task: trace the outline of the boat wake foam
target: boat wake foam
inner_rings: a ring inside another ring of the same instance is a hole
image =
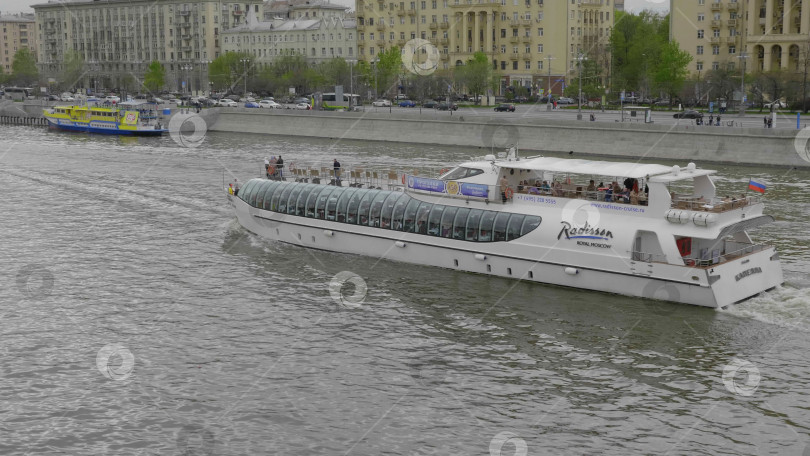
[[[724,311],[731,314],[787,328],[810,332],[810,287],[798,285],[790,281],[785,284],[754,298],[730,307]]]

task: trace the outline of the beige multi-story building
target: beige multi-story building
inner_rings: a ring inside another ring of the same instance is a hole
[[[576,76],[579,55],[596,60],[606,71],[609,66],[608,43],[614,19],[614,8],[611,0],[357,0],[357,16],[358,54],[360,59],[372,62],[381,51],[396,46],[402,48],[409,41],[416,38],[426,39],[437,48],[440,56],[439,69],[448,69],[463,64],[479,51],[485,53],[501,79],[501,94],[507,86],[514,85],[546,90],[550,86],[553,93],[560,93],[568,81]],[[603,71],[603,82],[609,76]]]
[[[266,66],[275,58],[286,55],[302,55],[313,63],[338,57],[349,59],[356,59],[356,21],[352,18],[345,18],[348,8],[326,2],[308,1],[304,4],[290,5],[284,10],[276,10],[281,16],[259,22],[256,16],[250,13],[245,24],[230,29],[223,33],[223,52],[245,52],[255,57],[255,62],[260,66]]]
[[[14,56],[17,51],[22,48],[28,48],[36,58],[37,50],[37,43],[35,30],[35,21],[33,15],[18,14],[16,15],[0,15],[0,26],[2,29],[2,34],[0,34],[0,65],[6,74],[11,73]]]
[[[740,61],[744,59],[746,72],[780,70],[796,71],[810,49],[810,0],[671,0],[671,38],[677,41],[682,49],[687,51],[694,57],[688,68],[692,73],[719,68],[740,69]]]
[[[208,64],[221,53],[220,35],[226,30],[244,23],[247,10],[262,15],[262,0],[245,0],[242,4],[212,0],[107,0],[99,1],[81,0],[71,2],[59,1],[34,5],[38,43],[39,69],[41,74],[56,77],[65,70],[65,58],[69,51],[77,51],[84,60],[87,71],[81,81],[76,81],[74,86],[104,90],[119,88],[127,79],[141,80],[151,61],[158,61],[163,65],[166,73],[167,89],[185,92],[199,93],[209,90]]]

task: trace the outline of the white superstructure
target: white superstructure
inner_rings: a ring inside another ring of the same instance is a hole
[[[684,169],[659,165],[541,157],[519,160],[513,152],[503,161],[491,156],[465,163],[435,178],[396,174],[388,190],[350,187],[347,180],[335,185],[255,179],[248,182],[236,197],[228,196],[242,226],[264,237],[303,246],[532,281],[712,307],[725,307],[783,283],[780,259],[773,246],[754,244],[746,231],[774,220],[763,214],[763,204],[758,197],[742,195],[719,197],[708,171],[690,164]],[[624,194],[605,189],[610,186],[624,184]]]

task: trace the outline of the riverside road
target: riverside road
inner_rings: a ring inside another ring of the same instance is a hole
[[[365,111],[382,113],[389,112],[408,117],[413,116],[417,117],[424,113],[441,114],[449,116],[484,116],[491,117],[495,115],[511,120],[526,119],[577,120],[577,106],[548,110],[546,104],[515,104],[516,112],[494,112],[494,107],[462,108],[454,112],[415,107],[409,108],[395,106],[390,108],[364,106]],[[721,116],[721,126],[702,125],[701,128],[764,128],[763,118],[771,114],[767,111],[760,112],[750,111],[740,118],[739,113],[728,112]],[[582,107],[582,122],[589,122],[590,114],[594,114],[596,122],[621,122],[622,115],[620,110],[605,110]],[[652,123],[659,125],[670,125],[695,126],[695,119],[676,119],[672,116],[678,111],[652,111]],[[796,129],[796,113],[777,113],[773,128],[784,129]],[[644,119],[643,111],[637,111],[635,116],[625,109],[624,122],[644,124]],[[802,116],[800,124],[802,128],[810,125],[810,115]],[[710,113],[704,113],[704,122],[708,123]]]

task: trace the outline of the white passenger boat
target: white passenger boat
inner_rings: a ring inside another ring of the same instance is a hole
[[[738,195],[734,198],[718,196],[711,176],[715,171],[700,169],[691,163],[686,167],[542,157],[519,159],[513,151],[503,160],[491,155],[456,166],[435,179],[404,174],[385,189],[359,188],[355,186],[253,179],[246,183],[237,196],[228,195],[241,226],[265,238],[313,248],[382,258],[425,266],[434,266],[529,281],[718,308],[750,298],[784,282],[779,257],[773,246],[753,243],[747,231],[774,220],[763,213],[763,203],[758,196]],[[608,182],[629,180],[628,185],[641,190],[630,198],[587,188],[590,179]],[[551,188],[531,183],[552,182]],[[502,190],[509,198],[503,203]]]

